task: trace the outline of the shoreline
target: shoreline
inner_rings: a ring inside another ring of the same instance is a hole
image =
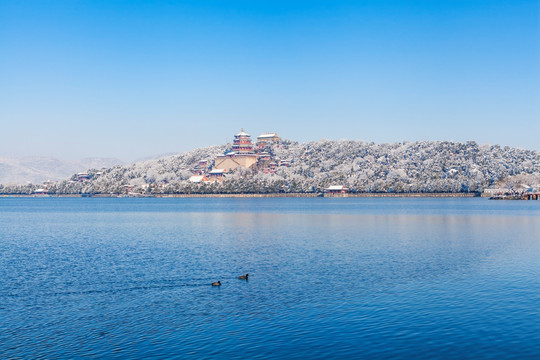
[[[331,198],[401,198],[405,197],[416,198],[466,198],[481,197],[479,193],[358,193],[336,194],[322,196],[318,193],[273,193],[271,194],[158,194],[147,196],[109,195],[111,194],[95,194],[90,196],[81,194],[42,195],[12,194],[0,194],[0,198],[7,198],[11,197],[24,198],[91,198],[314,198],[318,197]]]

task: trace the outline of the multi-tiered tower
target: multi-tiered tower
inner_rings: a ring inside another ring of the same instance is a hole
[[[223,155],[216,157],[213,169],[216,170],[224,170],[224,172],[230,172],[239,167],[244,168],[250,168],[257,164],[258,157],[254,152],[254,150],[250,135],[245,133],[243,129],[239,133],[234,136],[232,151],[227,152]]]
[[[250,135],[244,132],[244,129],[242,128],[240,133],[234,135],[233,145],[232,147],[232,151],[237,154],[253,154],[253,144],[252,144]]]

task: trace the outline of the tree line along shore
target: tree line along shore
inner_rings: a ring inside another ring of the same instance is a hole
[[[348,190],[347,197],[420,196],[433,196],[427,194],[445,194],[440,196],[476,196],[492,186],[513,189],[540,184],[540,152],[493,145],[480,145],[473,141],[464,142],[432,141],[379,144],[347,140],[333,141],[323,140],[305,143],[278,139],[257,148],[258,152],[250,156],[259,159],[248,168],[239,167],[206,181],[196,182],[193,178],[202,178],[213,173],[217,164],[226,164],[237,160],[231,152],[235,145],[228,144],[203,148],[158,159],[100,169],[89,169],[84,173],[75,174],[68,179],[44,184],[0,185],[0,195],[36,195],[40,195],[109,196],[198,197],[214,196],[247,197],[317,196],[333,186],[342,186]]]

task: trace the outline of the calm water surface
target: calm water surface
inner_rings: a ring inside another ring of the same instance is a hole
[[[540,201],[490,201],[483,199],[136,199],[2,198],[0,202],[0,358],[157,358],[225,358],[298,359],[303,358],[540,359]],[[235,278],[249,272],[248,282]],[[209,285],[219,279],[223,285],[218,288]]]

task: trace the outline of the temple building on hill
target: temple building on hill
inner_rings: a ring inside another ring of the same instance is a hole
[[[210,180],[204,175],[192,175],[188,180],[189,182],[194,183],[208,182]]]
[[[265,133],[257,137],[257,145],[258,149],[262,149],[263,148],[267,145],[272,144],[277,142],[279,138],[277,134],[275,133]]]
[[[244,129],[242,128],[240,133],[236,134],[233,143],[232,151],[236,153],[237,154],[252,154],[254,153],[250,135],[244,132]]]
[[[232,150],[222,155],[216,157],[214,165],[214,169],[224,169],[228,172],[234,171],[237,167],[250,168],[257,164],[258,156],[255,154],[250,135],[246,133],[242,129],[240,133],[236,134],[233,143]]]

